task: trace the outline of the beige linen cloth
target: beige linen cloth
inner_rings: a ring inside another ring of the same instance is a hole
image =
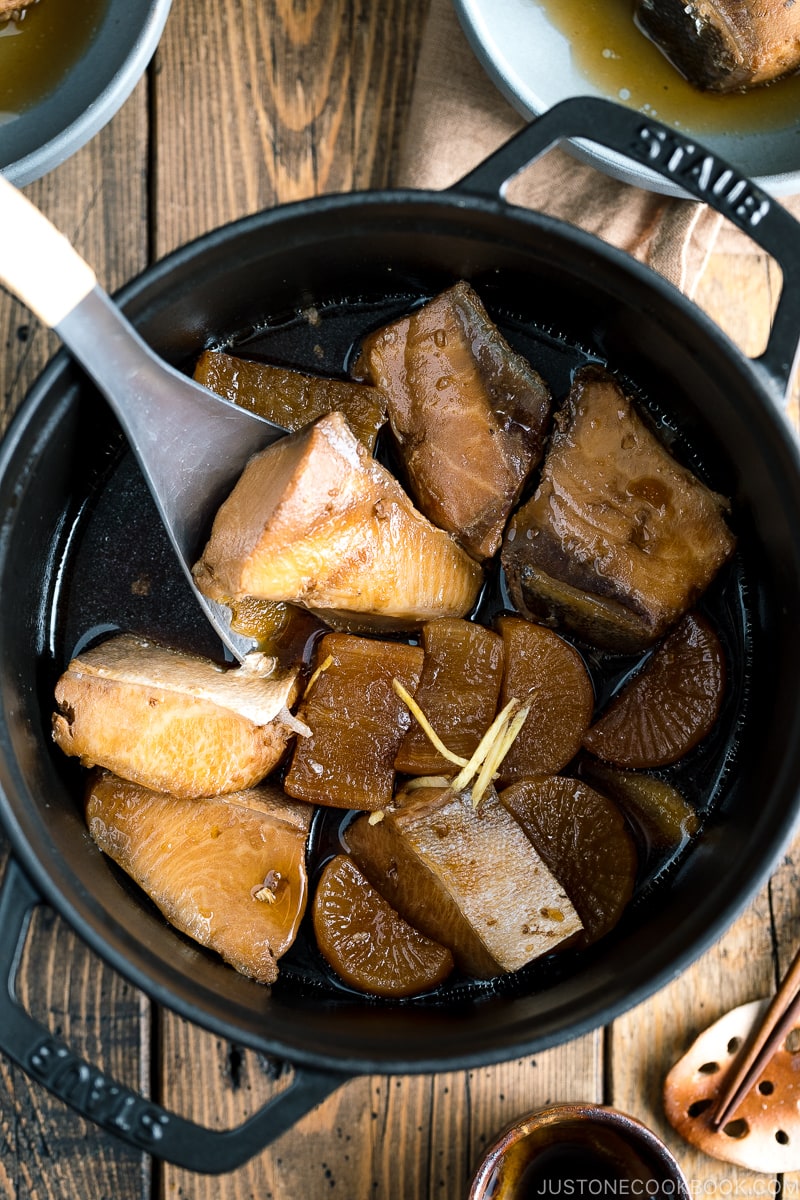
[[[753,244],[703,203],[661,196],[613,179],[555,147],[516,180],[509,194],[513,201],[575,224],[626,251],[663,274],[691,298],[708,257],[722,235],[726,252],[753,250]],[[467,41],[450,0],[432,0],[423,36],[407,128],[393,183],[401,185],[442,189],[456,181],[517,131],[525,123],[492,83]],[[800,206],[786,205],[800,213]]]

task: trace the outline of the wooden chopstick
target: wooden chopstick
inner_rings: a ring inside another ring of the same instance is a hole
[[[775,1052],[797,1022],[800,1015],[800,952],[799,950],[769,1007],[760,1026],[716,1098],[715,1106],[709,1119],[712,1128],[719,1128],[735,1110],[760,1077]]]

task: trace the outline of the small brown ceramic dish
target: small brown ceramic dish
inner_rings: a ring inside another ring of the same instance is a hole
[[[467,1200],[531,1200],[536,1197],[583,1196],[653,1196],[689,1200],[689,1187],[677,1162],[661,1140],[635,1118],[611,1108],[592,1104],[575,1103],[539,1109],[506,1129],[485,1154],[472,1181]]]

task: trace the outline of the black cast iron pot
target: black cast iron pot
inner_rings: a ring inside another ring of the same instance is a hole
[[[247,980],[170,928],[151,904],[94,847],[83,824],[79,770],[52,747],[49,731],[53,684],[78,643],[104,630],[130,626],[213,653],[217,650],[176,569],[153,508],[108,410],[63,352],[28,395],[0,450],[0,592],[5,600],[0,628],[0,814],[14,852],[1,894],[0,1049],[83,1114],[142,1148],[195,1170],[222,1172],[244,1161],[352,1074],[452,1070],[526,1055],[603,1024],[665,984],[720,935],[765,879],[792,831],[800,763],[800,638],[800,466],[796,444],[781,412],[800,330],[800,230],[787,213],[741,176],[673,132],[603,101],[570,101],[537,120],[458,185],[442,193],[399,191],[324,197],[260,214],[213,233],[162,261],[127,288],[119,300],[146,340],[171,362],[187,368],[203,345],[243,341],[285,361],[342,371],[358,336],[458,278],[471,280],[510,338],[528,352],[562,395],[576,362],[606,360],[650,406],[666,435],[716,489],[730,496],[739,549],[735,563],[715,592],[731,671],[720,735],[690,765],[696,798],[705,815],[702,835],[670,872],[640,896],[614,934],[583,955],[566,954],[493,986],[462,984],[431,1000],[374,1002],[324,982],[309,953],[287,963],[271,990]],[[34,1022],[15,998],[14,977],[31,910],[41,900],[53,905],[96,952],[151,997],[226,1038],[293,1063],[295,1085],[237,1130],[204,1131],[106,1079]],[[778,259],[784,271],[784,290],[765,355],[752,362],[674,288],[625,255],[560,222],[507,205],[500,193],[506,181],[561,137],[586,136],[668,174],[684,188],[715,205]]]

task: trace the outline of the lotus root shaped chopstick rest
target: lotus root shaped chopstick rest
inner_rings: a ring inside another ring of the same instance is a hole
[[[772,1056],[753,1087],[717,1130],[711,1124],[717,1098],[741,1048],[749,1039],[766,1011],[768,1001],[754,1001],[731,1010],[701,1034],[669,1073],[665,1081],[663,1097],[666,1115],[671,1124],[686,1141],[713,1157],[759,1172],[775,1173],[800,1170],[800,1039],[793,1030]],[[794,1053],[791,1048],[796,1039],[798,1048]]]

